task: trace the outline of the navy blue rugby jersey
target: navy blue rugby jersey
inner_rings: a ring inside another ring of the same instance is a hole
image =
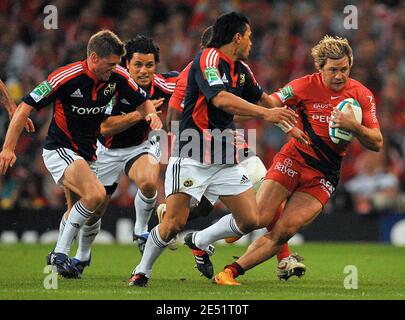
[[[145,141],[148,137],[150,130],[149,124],[146,121],[142,120],[124,131],[111,136],[99,136],[99,141],[108,148],[125,148],[138,145]],[[173,93],[177,77],[179,73],[176,71],[171,71],[167,73],[155,73],[148,93],[152,100],[161,98],[165,98],[165,103],[167,103]],[[106,117],[110,116],[125,114],[133,111],[133,109],[127,100],[118,94],[113,99],[114,108],[106,111]]]
[[[252,72],[247,64],[238,60],[233,62],[218,49],[214,48],[206,48],[195,57],[189,72],[182,120],[180,126],[179,139],[176,140],[175,156],[190,157],[203,163],[214,163],[233,164],[238,162],[238,152],[232,137],[235,127],[233,121],[234,115],[215,107],[211,102],[212,98],[224,90],[255,104],[261,97],[263,93]]]
[[[32,92],[23,98],[24,102],[39,110],[53,102],[54,113],[43,148],[51,150],[63,147],[71,149],[88,161],[96,159],[95,151],[97,138],[100,130],[100,125],[104,118],[105,111],[112,98],[116,93],[131,104],[134,109],[149,98],[148,94],[143,90],[125,73],[117,66],[113,71],[108,81],[98,81],[94,74],[88,69],[86,60],[70,64],[57,70],[48,76],[47,80],[38,85]]]

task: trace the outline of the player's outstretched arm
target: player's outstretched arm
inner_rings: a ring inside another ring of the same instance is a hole
[[[13,166],[16,160],[16,157],[14,151],[21,133],[21,132],[25,125],[30,114],[33,109],[33,107],[23,102],[22,102],[15,112],[11,121],[9,127],[7,131],[3,148],[0,154],[0,174],[3,175],[5,174],[8,168]]]
[[[0,106],[4,106],[7,111],[9,115],[9,116],[10,121],[17,107],[15,103],[8,93],[7,88],[4,83],[0,80]]]
[[[100,126],[100,134],[107,136],[114,135],[124,131],[135,124],[144,119],[140,112],[136,111],[125,114],[110,116],[103,121]]]
[[[7,90],[7,88],[4,83],[0,80],[0,106],[4,106],[8,113],[10,121],[11,120],[17,108],[17,107],[14,101],[9,94]],[[25,123],[25,128],[27,132],[35,132],[35,127],[31,119],[28,118],[26,124]]]
[[[149,122],[149,125],[152,130],[158,130],[162,129],[163,125],[153,104],[150,100],[146,100],[145,102],[140,105],[137,109],[145,119],[145,120]]]
[[[283,104],[278,100],[264,92],[263,93],[259,101],[259,104],[262,106],[270,109],[273,108],[283,107]]]
[[[133,111],[126,114],[116,115],[110,116],[103,121],[100,126],[100,134],[108,136],[117,134],[126,130],[132,126],[136,124],[142,120],[147,120],[145,114],[146,110],[144,108],[145,103],[141,104],[138,109]],[[153,112],[157,114],[161,111],[152,111],[156,109],[150,109],[149,109],[153,114]],[[155,101],[159,104],[159,99]],[[154,104],[152,104],[152,108],[153,108]],[[157,130],[156,128],[152,130]]]
[[[277,126],[281,128],[284,132],[289,134],[293,137],[299,141],[304,144],[308,145],[312,144],[309,138],[303,131],[296,127],[292,127],[285,124],[287,123],[276,123]],[[267,108],[279,108],[283,107],[283,103],[272,96],[265,93],[263,93],[259,102],[260,104],[261,105]]]
[[[291,126],[295,126],[297,120],[297,116],[294,111],[284,108],[277,108],[269,109],[250,103],[243,99],[231,93],[224,91],[220,91],[216,96],[212,98],[212,103],[217,107],[227,112],[235,115],[244,116],[250,116],[261,119],[265,121],[274,123],[285,122]]]

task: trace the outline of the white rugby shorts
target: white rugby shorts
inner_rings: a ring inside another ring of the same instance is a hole
[[[42,154],[45,166],[51,174],[56,184],[61,184],[61,179],[66,169],[70,164],[79,159],[84,160],[88,163],[92,171],[96,173],[96,169],[94,165],[95,161],[87,161],[77,153],[70,149],[61,147],[57,149],[53,150],[44,149]]]
[[[237,195],[242,193],[252,187],[252,184],[245,169],[239,164],[234,165],[220,164],[204,164],[189,158],[170,157],[165,178],[165,193],[167,197],[175,193],[185,193],[200,201],[203,195],[214,205],[220,196]]]
[[[147,140],[140,144],[141,145],[125,148],[116,148],[110,149],[106,147],[97,140],[97,148],[96,152],[97,158],[95,165],[97,169],[97,176],[98,178],[104,186],[111,186],[119,182],[121,175],[125,173],[125,168],[128,162],[137,157],[143,154],[150,154],[158,160],[156,161],[160,161],[161,153],[159,146],[159,144],[153,136],[150,140]]]
[[[246,171],[253,185],[253,188],[255,192],[256,193],[259,189],[262,183],[263,182],[267,172],[267,170],[265,166],[260,158],[256,156],[252,156],[239,163]]]

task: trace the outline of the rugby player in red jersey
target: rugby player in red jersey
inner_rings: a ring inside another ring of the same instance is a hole
[[[304,145],[295,140],[289,140],[275,157],[257,196],[260,225],[267,226],[274,217],[281,203],[286,200],[286,204],[283,213],[270,232],[253,242],[242,256],[233,263],[227,266],[214,279],[218,285],[239,285],[235,278],[257,265],[273,257],[284,244],[304,226],[310,223],[319,215],[338,185],[341,162],[346,153],[347,145],[334,144],[330,139],[328,127],[329,121],[335,122],[332,127],[345,129],[351,132],[366,149],[379,152],[384,144],[376,114],[376,103],[372,92],[359,82],[349,77],[350,70],[353,62],[352,50],[347,40],[336,37],[325,36],[311,51],[318,72],[292,81],[271,96],[274,106],[288,105],[295,108],[300,116],[298,125],[311,139],[311,145]],[[361,124],[356,121],[353,110],[347,113],[340,112],[336,107],[339,102],[347,98],[356,99],[362,107],[363,119]]]
[[[138,87],[134,81],[117,67],[125,51],[123,42],[110,30],[102,30],[91,37],[88,43],[86,59],[61,68],[50,74],[47,79],[35,88],[31,93],[24,97],[23,101],[17,109],[9,126],[0,156],[0,174],[4,174],[16,161],[15,149],[22,129],[33,109],[39,110],[53,103],[54,113],[48,132],[43,151],[44,162],[56,183],[60,184],[64,187],[68,203],[68,217],[60,231],[56,246],[49,258],[49,263],[56,267],[58,273],[64,277],[73,278],[80,278],[80,273],[68,256],[72,242],[85,222],[93,217],[97,209],[105,202],[106,190],[95,174],[94,163],[96,159],[96,142],[104,116],[112,98],[117,92],[124,98],[150,122],[151,129],[160,129],[162,125],[148,94]]]

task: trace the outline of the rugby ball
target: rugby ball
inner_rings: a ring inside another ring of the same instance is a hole
[[[340,128],[331,128],[331,124],[335,124],[333,121],[329,121],[329,134],[332,141],[336,144],[343,144],[348,143],[352,140],[353,136],[351,132],[347,130]],[[336,106],[340,111],[345,112],[349,112],[351,106],[354,112],[355,117],[358,123],[362,123],[362,110],[360,105],[358,101],[352,98],[348,98],[343,100]]]

